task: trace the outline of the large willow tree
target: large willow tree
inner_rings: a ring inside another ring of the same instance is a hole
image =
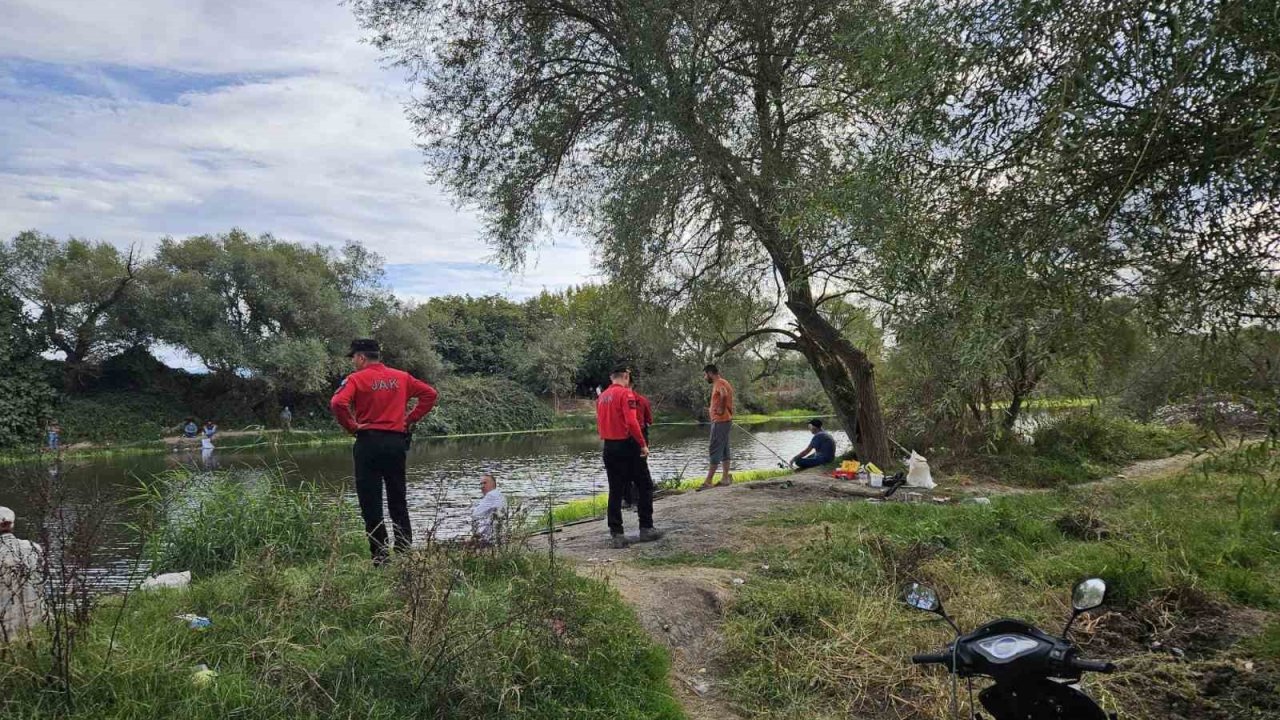
[[[592,233],[606,270],[618,279],[682,290],[702,281],[772,282],[778,293],[780,321],[751,333],[780,335],[780,347],[804,353],[863,456],[884,462],[889,455],[872,364],[863,348],[855,347],[824,314],[823,305],[849,289],[821,250],[825,241],[810,223],[793,223],[815,190],[849,169],[874,132],[873,112],[860,112],[867,93],[835,57],[854,58],[878,68],[887,61],[876,51],[858,52],[859,45],[873,46],[893,3],[865,0],[860,2],[727,0],[703,2],[668,0],[356,0],[353,8],[378,48],[408,71],[416,92],[409,111],[421,137],[428,164],[456,196],[486,212],[490,239],[506,262],[519,265],[553,216]]]

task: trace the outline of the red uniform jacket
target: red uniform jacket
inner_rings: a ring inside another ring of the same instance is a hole
[[[641,447],[645,447],[646,443],[637,415],[638,402],[635,393],[623,386],[614,384],[604,391],[597,400],[597,423],[600,437],[605,440],[624,440],[629,437],[635,440]]]
[[[653,416],[650,401],[640,393],[632,391],[637,401],[637,419],[643,429],[653,425]]]
[[[403,371],[390,368],[381,363],[369,363],[363,368],[348,375],[331,399],[330,408],[337,421],[349,432],[360,430],[374,430],[403,432],[431,411],[439,395],[433,387]],[[405,412],[410,398],[418,398],[418,403],[411,413]]]

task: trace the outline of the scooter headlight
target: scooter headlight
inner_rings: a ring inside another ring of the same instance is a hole
[[[976,644],[983,655],[994,661],[1003,662],[1031,652],[1040,646],[1040,642],[1022,635],[1010,634],[1004,634],[985,639]]]

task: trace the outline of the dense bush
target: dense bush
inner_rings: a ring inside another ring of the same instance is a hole
[[[444,381],[438,388],[440,394],[437,407],[419,427],[418,432],[435,435],[510,431],[550,427],[555,417],[552,410],[531,393],[512,381],[499,378],[473,377],[454,377]]]
[[[184,403],[172,394],[155,392],[144,393],[119,391],[62,397],[56,407],[56,417],[62,427],[63,444],[93,442],[98,443],[155,440],[167,434],[172,434],[188,412]]]
[[[39,349],[33,336],[33,330],[20,313],[20,304],[12,297],[0,295],[0,449],[37,441],[53,397],[53,390],[47,382],[35,356]]]
[[[1001,454],[990,459],[1000,480],[1008,483],[1041,486],[1078,483],[1100,478],[1110,471],[1128,462],[1165,457],[1193,447],[1193,432],[1186,428],[1173,428],[1144,424],[1096,411],[1067,413],[1040,426],[1034,433],[1031,444],[1014,444],[1007,446]]]

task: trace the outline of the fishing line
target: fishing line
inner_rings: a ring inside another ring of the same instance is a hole
[[[789,467],[789,462],[759,438],[745,429],[739,424],[735,422],[733,426],[746,434],[762,446],[777,458],[780,462],[778,467],[785,469]]]

